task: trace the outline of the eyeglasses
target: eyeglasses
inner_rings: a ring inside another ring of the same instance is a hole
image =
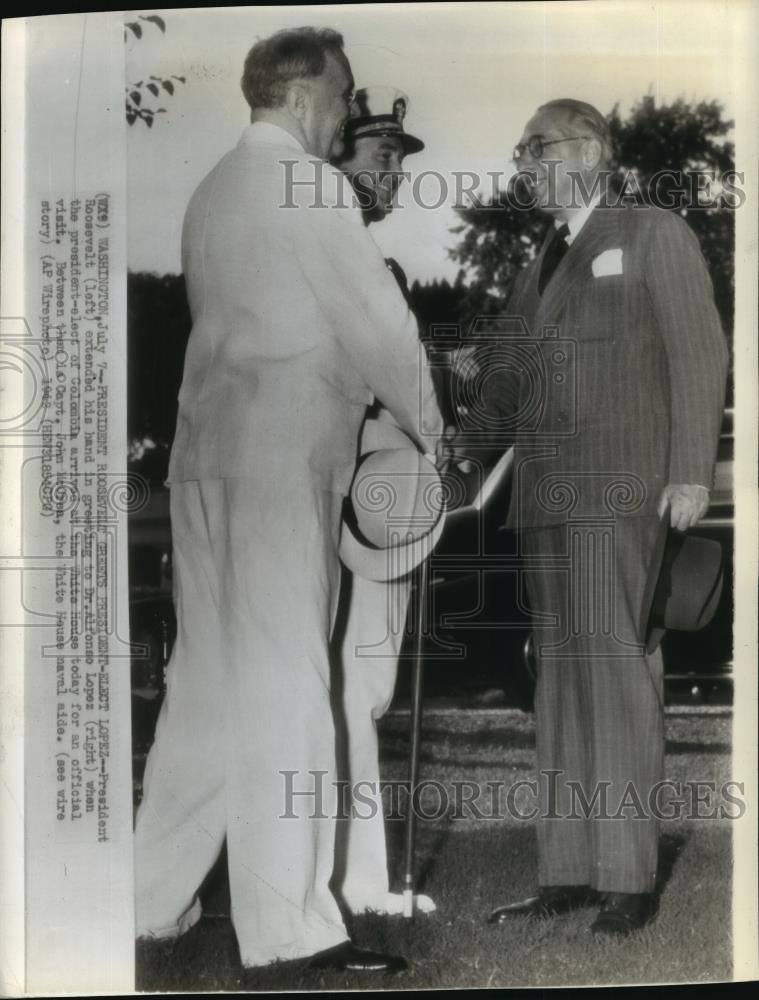
[[[590,136],[567,136],[552,140],[545,140],[540,136],[535,135],[530,137],[526,144],[517,144],[514,148],[512,156],[513,161],[517,162],[523,157],[525,152],[528,151],[534,159],[539,159],[547,146],[567,141],[585,140],[591,138]]]

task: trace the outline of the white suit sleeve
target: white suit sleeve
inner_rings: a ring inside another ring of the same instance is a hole
[[[428,452],[433,451],[444,426],[416,323],[379,249],[364,225],[358,209],[326,206],[306,210],[311,214],[299,255],[305,278],[313,290],[318,306],[351,363],[371,391],[392,414],[402,428]]]

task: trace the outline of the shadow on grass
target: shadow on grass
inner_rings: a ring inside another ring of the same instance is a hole
[[[421,829],[419,840],[420,882],[438,905],[435,914],[411,920],[370,915],[353,918],[348,929],[358,945],[405,955],[412,965],[408,971],[397,976],[316,972],[309,969],[306,961],[281,963],[252,970],[241,970],[232,924],[226,919],[204,917],[188,934],[175,942],[140,944],[137,959],[137,989],[148,991],[233,991],[456,987],[705,981],[730,979],[730,828],[700,825],[686,832],[665,832],[662,838],[658,914],[654,922],[632,938],[618,941],[598,940],[587,929],[595,914],[591,908],[545,922],[518,917],[506,927],[487,927],[486,918],[493,907],[530,893],[535,887],[536,859],[534,828],[508,828],[496,823],[492,830],[462,832],[451,824],[435,829]],[[390,829],[390,857],[395,873],[402,855],[402,836]],[[207,882],[205,905],[218,905],[225,890]]]
[[[477,825],[448,819],[419,825],[417,847],[417,887],[432,896],[438,911],[411,921],[374,915],[351,918],[347,928],[358,945],[405,955],[412,967],[398,976],[313,972],[303,960],[243,971],[229,917],[229,893],[224,852],[203,885],[204,918],[190,932],[175,942],[155,942],[138,946],[136,969],[138,990],[179,992],[454,988],[725,981],[731,978],[731,916],[732,830],[728,822],[695,821],[663,824],[656,891],[659,909],[655,920],[631,939],[599,940],[588,931],[595,912],[588,908],[548,922],[517,918],[506,927],[488,927],[486,917],[494,907],[533,893],[536,885],[537,863],[534,825],[496,822]],[[698,753],[698,765],[708,779],[725,763],[724,745],[714,719],[693,715],[678,721],[678,741],[685,753],[674,751],[682,768]],[[465,739],[482,756],[490,740],[495,748],[528,742],[520,717],[513,727],[496,726],[488,740],[471,731],[483,723],[451,719],[456,750]],[[399,890],[403,848],[403,822],[387,822],[388,849],[392,888]],[[436,774],[443,780],[451,775],[452,762],[438,760]],[[438,747],[452,735],[436,721]],[[396,736],[402,720],[386,728]],[[502,776],[502,760],[492,776]]]
[[[668,883],[672,878],[674,871],[687,842],[687,838],[684,834],[678,833],[676,834],[665,834],[660,837],[659,846],[657,875],[654,893],[658,903]]]

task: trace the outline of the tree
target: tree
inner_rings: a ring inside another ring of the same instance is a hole
[[[437,326],[457,324],[468,289],[459,281],[452,285],[447,280],[435,281],[423,284],[415,280],[410,289],[411,304],[419,325],[420,336],[425,340],[432,339]]]
[[[453,259],[464,265],[459,273],[459,282],[467,286],[467,293],[462,302],[461,322],[465,324],[476,316],[496,314],[502,309],[516,275],[535,256],[549,224],[547,219],[534,212],[527,212],[516,207],[506,192],[502,192],[484,206],[456,209],[463,223],[454,229],[454,233],[461,234],[460,245],[450,252]]]
[[[632,173],[641,189],[666,207],[672,202],[672,210],[680,212],[699,238],[713,280],[716,304],[726,332],[732,334],[734,314],[734,210],[724,205],[714,204],[709,207],[692,207],[697,203],[699,178],[713,177],[717,180],[735,169],[734,144],[724,138],[735,124],[722,118],[723,107],[716,101],[702,102],[692,106],[681,99],[657,108],[653,96],[646,96],[633,107],[626,120],[621,119],[616,105],[608,117],[616,153],[615,166],[618,180],[622,184],[626,171]],[[676,181],[670,172],[683,178]],[[679,188],[685,197],[679,197]]]
[[[129,273],[127,288],[127,381],[128,385],[127,422],[131,469],[138,471],[151,481],[160,483],[165,480],[168,469],[168,456],[175,429],[178,394],[181,382],[186,347],[192,325],[183,275],[158,275],[147,273]]]
[[[177,83],[184,84],[187,80],[182,76],[161,77],[152,75],[146,79],[126,84],[126,120],[130,126],[139,120],[144,122],[148,128],[152,127],[155,115],[166,112],[166,108],[150,106],[145,102],[154,100],[165,95],[173,96]],[[153,25],[165,35],[166,23],[159,15],[139,16],[136,21],[126,22],[124,30],[125,42],[132,38],[139,40],[143,37],[143,28],[140,21]]]
[[[734,286],[734,211],[728,204],[715,204],[707,208],[685,207],[698,175],[712,174],[718,179],[734,169],[734,146],[725,138],[734,123],[723,119],[723,108],[716,100],[692,105],[682,100],[659,107],[649,95],[636,103],[624,120],[615,105],[608,117],[615,149],[614,173],[617,191],[632,193],[636,189],[645,201],[654,196],[660,205],[663,196],[670,195],[671,210],[681,212],[698,236],[714,282],[716,304],[728,335],[732,334]],[[492,314],[502,309],[515,276],[537,252],[549,222],[537,213],[518,209],[505,192],[485,206],[457,209],[462,224],[453,231],[461,235],[459,245],[450,253],[462,265],[461,278],[469,288],[464,304],[463,323],[479,314]],[[668,179],[669,189],[656,181],[663,170],[675,171],[685,197],[676,197],[674,176]]]

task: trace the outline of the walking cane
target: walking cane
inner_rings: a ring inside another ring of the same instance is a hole
[[[403,888],[403,917],[411,919],[414,914],[414,854],[416,827],[416,818],[414,806],[415,794],[418,780],[423,691],[423,639],[428,626],[428,565],[434,542],[429,551],[418,567],[416,586],[417,591],[416,622],[412,671],[410,727],[409,794],[405,830]],[[451,466],[449,455],[438,468],[442,476]]]
[[[416,827],[416,818],[414,806],[415,792],[418,781],[423,692],[423,639],[427,628],[428,594],[428,563],[432,547],[418,567],[416,586],[417,591],[416,620],[411,687],[409,789],[408,808],[405,829],[403,886],[403,917],[409,919],[414,917],[414,854]],[[445,474],[450,463],[448,458],[439,470]]]
[[[422,710],[423,684],[423,638],[427,621],[427,601],[428,555],[420,564],[417,576],[416,630],[414,640],[411,693],[409,784],[409,795],[405,831],[403,889],[403,918],[412,918],[414,913],[414,853],[416,826],[416,819],[414,805],[414,795],[418,779]]]
[[[416,630],[414,638],[411,696],[409,781],[409,799],[405,830],[403,887],[403,918],[412,918],[414,914],[414,852],[416,828],[416,817],[414,809],[414,795],[418,781],[423,689],[423,639],[428,626],[428,562],[431,551],[418,567],[417,582]],[[472,517],[478,518],[492,494],[511,476],[515,450],[511,446],[500,458],[482,484],[476,496],[470,504],[447,512],[448,526]]]

